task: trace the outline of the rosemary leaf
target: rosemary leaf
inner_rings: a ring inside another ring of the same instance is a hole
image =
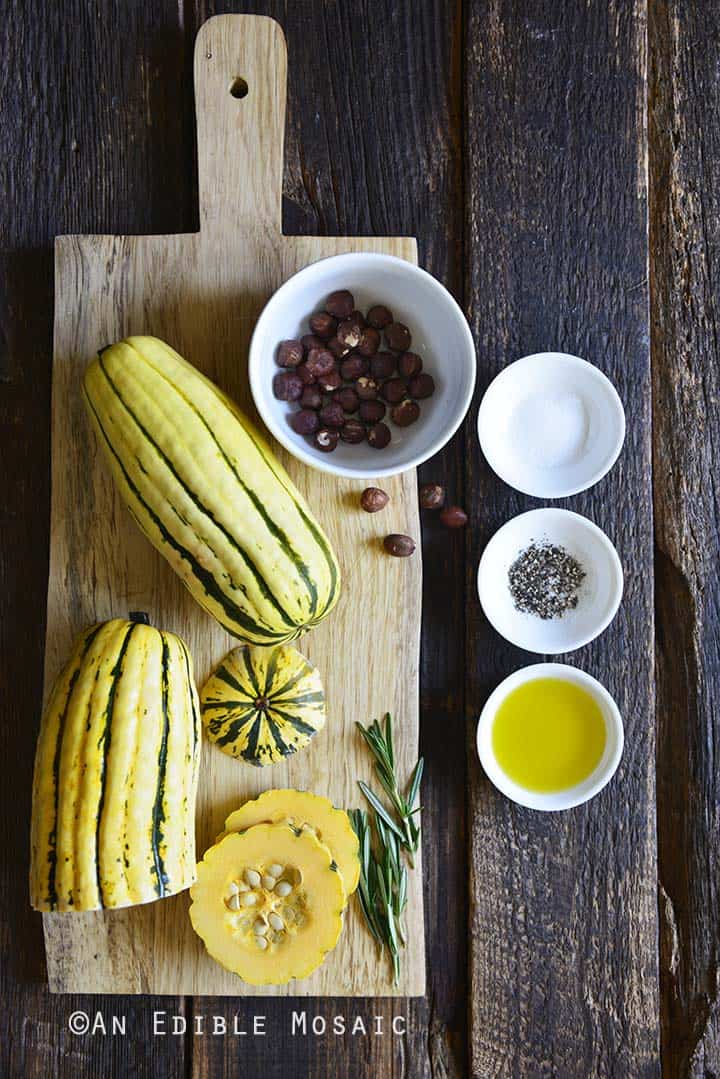
[[[373,756],[375,774],[392,808],[392,812],[365,782],[357,782],[371,809],[351,811],[350,818],[358,837],[361,868],[358,895],[362,913],[371,934],[381,948],[386,947],[391,960],[394,984],[399,985],[400,969],[400,949],[406,945],[406,934],[403,919],[408,900],[408,872],[405,860],[414,868],[413,854],[417,852],[420,838],[419,816],[421,811],[418,801],[424,765],[422,757],[417,761],[407,785],[407,795],[403,795],[395,771],[395,756],[390,713],[385,713],[383,726],[375,719],[366,727],[357,722],[358,730]]]

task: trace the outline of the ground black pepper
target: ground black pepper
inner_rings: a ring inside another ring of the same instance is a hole
[[[520,553],[508,571],[509,586],[514,605],[517,610],[535,615],[545,620],[561,617],[566,611],[576,608],[578,601],[577,591],[586,575],[580,563],[563,547],[546,541],[540,543],[534,542]]]

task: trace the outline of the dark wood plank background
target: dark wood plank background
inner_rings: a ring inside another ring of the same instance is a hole
[[[0,872],[0,1074],[11,1076],[383,1076],[711,1076],[720,1074],[717,712],[720,693],[716,490],[718,370],[717,260],[720,237],[720,15],[715,4],[680,0],[548,0],[370,0],[233,3],[7,0],[0,25],[0,532],[0,749],[8,769],[0,790],[3,857]],[[425,1002],[309,1001],[311,1014],[409,1015],[406,1037],[289,1037],[287,1002],[51,997],[46,991],[40,918],[28,910],[26,880],[32,758],[39,717],[47,558],[53,235],[66,232],[173,232],[197,228],[191,72],[194,32],[207,16],[225,10],[259,11],[280,19],[288,38],[290,73],[285,178],[287,232],[416,234],[422,263],[447,284],[466,308],[479,348],[479,394],[503,363],[540,348],[560,347],[595,360],[615,379],[628,409],[628,441],[620,464],[596,489],[567,503],[597,520],[617,542],[628,573],[622,613],[601,640],[571,657],[616,691],[626,718],[627,744],[622,768],[613,786],[586,808],[546,818],[513,807],[492,791],[474,761],[473,722],[492,684],[530,658],[503,644],[485,625],[475,599],[474,572],[482,544],[503,520],[531,503],[503,487],[480,459],[472,410],[463,432],[422,474],[442,483],[471,510],[471,527],[463,537],[426,523],[422,683],[428,991]],[[268,1038],[152,1037],[153,1008],[184,1014],[267,1015]],[[67,1030],[68,1015],[79,1008],[127,1015],[127,1038],[76,1037]]]

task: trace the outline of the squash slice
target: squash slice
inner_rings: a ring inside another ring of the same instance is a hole
[[[320,841],[328,846],[340,873],[348,896],[356,890],[360,876],[359,845],[357,837],[346,812],[335,808],[328,799],[309,792],[287,789],[268,790],[256,799],[248,802],[229,816],[225,822],[225,833],[241,831],[263,821],[276,822],[285,821],[297,828],[312,830]]]
[[[294,978],[304,978],[317,968],[337,942],[342,928],[342,912],[346,897],[341,875],[334,869],[331,852],[310,832],[297,830],[284,823],[256,825],[244,832],[228,834],[206,852],[197,869],[197,882],[191,889],[190,921],[214,960],[252,985],[282,985]]]

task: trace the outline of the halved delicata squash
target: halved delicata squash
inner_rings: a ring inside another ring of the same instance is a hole
[[[229,652],[206,682],[201,691],[201,712],[207,735],[223,752],[257,766],[273,764],[305,747],[313,736],[324,726],[326,717],[324,688],[318,670],[292,646],[284,645],[270,648],[243,645]]]
[[[320,841],[328,846],[340,873],[348,896],[356,890],[360,876],[359,847],[357,836],[345,811],[335,808],[328,799],[309,792],[286,789],[268,790],[232,813],[225,821],[225,834],[244,830],[262,821],[276,822],[285,821],[297,828],[312,831]]]
[[[90,627],[77,638],[71,656],[52,689],[38,736],[33,785],[30,886],[32,907],[40,911],[63,912],[121,908],[160,899],[188,888],[195,878],[195,806],[201,746],[199,708],[189,653],[181,638],[148,625],[145,615],[135,614],[130,620],[116,619]]]
[[[282,985],[294,978],[305,978],[322,963],[327,953],[335,946],[342,928],[342,912],[346,897],[341,875],[334,869],[331,851],[310,832],[295,829],[284,823],[257,825],[241,833],[230,833],[209,849],[197,867],[197,882],[191,889],[190,921],[204,943],[210,956],[251,985]]]

